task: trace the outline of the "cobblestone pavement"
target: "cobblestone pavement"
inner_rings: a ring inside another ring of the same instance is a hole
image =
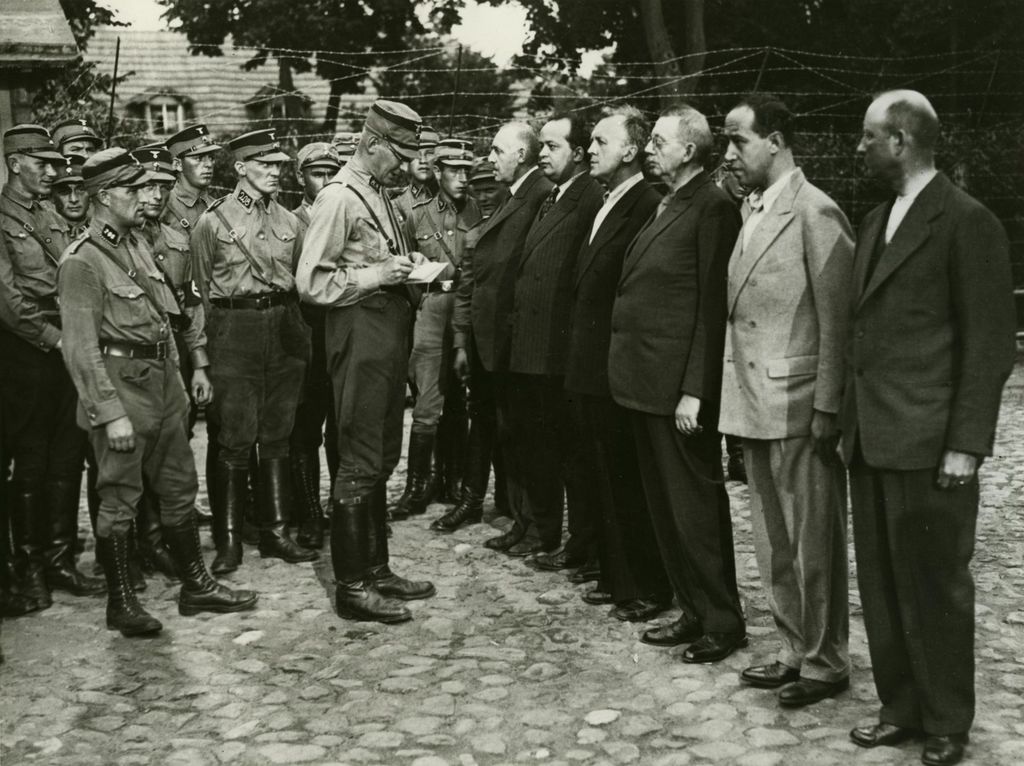
[[[779,709],[772,693],[740,687],[737,674],[746,665],[772,657],[777,643],[759,584],[751,543],[746,488],[731,482],[740,583],[750,624],[751,646],[716,666],[687,666],[672,652],[639,643],[640,626],[621,623],[579,600],[584,587],[570,585],[562,575],[536,572],[480,545],[495,529],[482,523],[448,537],[433,536],[427,526],[443,509],[433,505],[425,517],[398,523],[392,540],[393,562],[400,573],[434,580],[438,597],[412,604],[415,621],[392,627],[342,621],[331,612],[329,561],[293,567],[246,550],[245,564],[229,581],[262,592],[259,610],[239,615],[179,617],[174,604],[175,589],[154,577],[142,599],[166,626],[158,639],[130,641],[104,629],[103,599],[77,599],[60,593],[49,611],[3,624],[6,664],[0,667],[0,764],[42,763],[55,765],[380,764],[680,764],[917,764],[919,745],[861,751],[846,740],[851,726],[873,721],[877,710],[852,569],[851,586],[853,676],[851,692],[795,713]],[[977,589],[978,716],[968,753],[976,764],[1024,764],[1024,478],[1024,372],[1018,370],[1007,390],[996,456],[984,466],[982,506],[975,566]],[[396,473],[389,490],[399,492],[403,477]]]

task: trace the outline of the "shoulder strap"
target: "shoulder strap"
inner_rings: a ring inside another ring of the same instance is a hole
[[[451,264],[457,268],[459,265],[453,253],[445,241],[443,233],[443,226],[439,226],[437,221],[434,217],[434,213],[430,206],[426,212],[434,230],[433,237],[443,250]],[[456,216],[456,226],[457,224],[457,214]]]
[[[354,187],[346,182],[342,181],[331,181],[324,185],[337,184],[350,190],[361,202],[371,217],[375,227],[385,240],[387,244],[389,251],[392,255],[397,255],[399,251],[395,242],[386,232],[378,217],[363,195]]]
[[[167,313],[146,282],[139,279],[137,270],[126,266],[116,254],[98,239],[87,234],[83,239],[89,241],[110,259],[135,285],[139,287],[160,316],[167,322]]]
[[[0,210],[1,214],[14,221],[18,224],[37,242],[54,265],[59,265],[59,255],[55,255],[49,248],[44,240],[32,225],[9,212],[5,210]]]
[[[275,290],[277,289],[271,280],[266,275],[263,269],[230,224],[218,206],[210,208],[207,212],[212,212],[226,229],[229,236],[238,247],[247,261],[254,275],[260,281],[269,287]]]

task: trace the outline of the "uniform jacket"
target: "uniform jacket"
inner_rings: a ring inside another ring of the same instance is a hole
[[[753,231],[746,249],[739,236],[729,264],[728,297],[729,318],[724,359],[720,428],[723,433],[754,439],[778,439],[809,435],[813,411],[838,414],[843,380],[843,345],[849,312],[849,293],[853,261],[852,230],[845,215],[829,197],[806,180],[801,170],[796,168],[772,206]]]
[[[740,216],[731,200],[703,171],[674,193],[662,213],[649,221],[632,242],[626,254],[614,304],[608,369],[611,395],[623,407],[657,415],[672,415],[683,393],[702,399],[699,421],[707,431],[716,429],[724,336],[727,261],[740,227]]]
[[[540,375],[564,375],[569,333],[569,318],[576,260],[581,245],[588,235],[595,216],[602,203],[603,188],[587,172],[578,175],[543,217],[535,220],[526,238],[515,281],[509,371],[517,373]]]
[[[188,237],[194,229],[200,216],[214,203],[215,199],[204,191],[197,192],[186,188],[180,178],[172,188],[168,201],[160,220]]]
[[[457,207],[445,202],[439,195],[418,201],[413,205],[410,217],[406,225],[407,233],[412,249],[421,253],[433,262],[448,263],[448,267],[438,276],[437,280],[454,280],[461,268],[467,233],[480,221],[479,207],[472,199],[466,199]]]
[[[622,196],[604,219],[592,242],[588,242],[590,229],[586,233],[576,260],[569,326],[569,342],[566,354],[565,386],[568,391],[609,398],[608,369],[612,309],[627,247],[655,210],[661,198],[646,181],[640,181]]]
[[[507,361],[509,341],[509,318],[513,305],[515,276],[526,237],[542,202],[552,189],[552,185],[539,170],[533,170],[516,191],[481,227],[474,248],[464,253],[462,277],[457,291],[453,321],[455,348],[465,348],[470,338],[474,341],[482,363],[487,372],[503,368]]]
[[[150,246],[156,264],[166,276],[170,285],[180,299],[180,294],[186,281],[190,259],[189,238],[178,229],[159,221],[147,221],[140,231]]]
[[[870,212],[860,227],[853,277],[853,313],[847,344],[846,384],[840,420],[843,457],[851,461],[857,441],[868,465],[887,470],[915,470],[937,467],[945,450],[991,455],[1002,388],[1013,366],[1015,317],[1008,244],[1003,228],[991,212],[940,174],[922,190],[881,255],[870,279],[866,279],[870,254],[885,230],[890,205],[883,205]]]

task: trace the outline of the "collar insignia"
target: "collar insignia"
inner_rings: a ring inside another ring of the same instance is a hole
[[[238,201],[247,209],[251,209],[254,202],[254,200],[243,188],[238,191],[237,197]]]
[[[117,231],[107,224],[104,224],[101,233],[106,240],[115,245],[119,244],[121,238]]]

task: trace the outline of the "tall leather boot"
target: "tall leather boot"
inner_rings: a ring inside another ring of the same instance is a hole
[[[308,550],[296,544],[288,535],[286,524],[292,503],[291,480],[289,469],[289,458],[266,458],[260,461],[257,483],[258,506],[260,531],[258,548],[261,556],[279,558],[289,563],[297,563],[313,561],[318,558],[318,551]]]
[[[36,603],[39,609],[52,607],[52,596],[46,580],[43,553],[48,536],[48,526],[41,488],[12,485],[11,492],[13,497],[11,518],[15,560],[15,569],[20,585],[21,593]]]
[[[486,493],[490,470],[491,442],[485,428],[476,420],[471,423],[467,441],[460,498],[456,506],[432,523],[430,529],[443,533],[452,533],[464,524],[481,522],[482,518],[484,497]]]
[[[258,545],[260,537],[259,530],[259,492],[258,488],[259,476],[259,464],[257,448],[254,444],[250,452],[247,482],[247,502],[244,509],[242,529],[242,541],[249,545]]]
[[[241,533],[244,510],[247,499],[247,484],[248,468],[236,468],[220,460],[216,465],[214,477],[215,492],[218,500],[212,505],[214,516],[212,528],[214,541],[217,552],[212,565],[212,572],[216,575],[223,575],[237,570],[241,563],[243,555]]]
[[[293,507],[297,510],[298,531],[295,542],[306,548],[318,550],[324,546],[324,510],[320,500],[320,467],[318,450],[305,450],[293,449],[290,456],[293,490],[299,497],[298,502]]]
[[[99,471],[90,457],[86,464],[86,495],[87,509],[94,540],[98,537],[97,529],[100,499],[96,486]],[[93,576],[103,577],[103,569],[99,557],[94,557]]]
[[[164,539],[164,532],[160,517],[159,500],[152,491],[147,488],[144,492],[139,504],[136,523],[140,563],[144,572],[151,574],[158,572],[172,581],[177,581],[179,577],[174,561]]]
[[[127,571],[129,581],[134,591],[141,592],[146,590],[147,584],[142,570],[140,549],[138,540],[139,534],[139,529],[134,519],[131,523],[128,534],[128,550]]]
[[[429,598],[436,594],[435,586],[430,581],[412,581],[397,575],[390,570],[386,510],[386,484],[379,481],[370,497],[370,512],[369,545],[370,559],[369,578],[381,595],[402,600],[415,600]]]
[[[41,607],[35,601],[21,592],[20,581],[16,571],[14,548],[12,544],[10,511],[12,504],[11,488],[9,482],[0,479],[0,530],[0,616],[15,617],[36,611]],[[1,473],[4,467],[0,467]]]
[[[212,578],[206,567],[202,555],[198,526],[193,516],[185,523],[163,530],[167,545],[177,569],[181,572],[182,586],[179,593],[179,613],[185,617],[202,612],[225,613],[245,611],[255,608],[259,594],[250,590],[234,590],[222,585]]]
[[[49,512],[49,544],[44,553],[45,578],[50,590],[62,590],[77,596],[99,595],[105,592],[105,585],[102,579],[87,576],[78,569],[75,562],[74,551],[78,529],[78,513],[81,484],[80,474],[77,481],[65,480],[50,480],[44,487],[45,507]]]
[[[102,562],[107,583],[107,598],[106,623],[109,630],[119,630],[125,637],[156,635],[162,628],[162,624],[155,618],[143,609],[128,577],[129,540],[127,532],[115,532],[110,537],[96,538],[96,555]]]
[[[335,602],[337,614],[346,619],[394,624],[410,620],[413,614],[399,601],[382,595],[369,579],[369,570],[371,565],[370,536],[373,523],[371,509],[373,494],[357,497],[353,502],[332,501],[330,544],[333,571],[336,582]]]
[[[412,431],[410,435],[407,462],[407,480],[405,490],[395,505],[389,511],[392,520],[403,520],[410,516],[424,513],[428,504],[432,499],[432,493],[435,488],[432,462],[435,433]]]
[[[437,469],[442,481],[439,499],[447,503],[459,503],[462,493],[461,488],[468,446],[469,430],[468,414],[466,408],[466,391],[463,385],[452,385],[446,394],[444,411],[439,424],[438,439],[440,446],[441,465]]]

